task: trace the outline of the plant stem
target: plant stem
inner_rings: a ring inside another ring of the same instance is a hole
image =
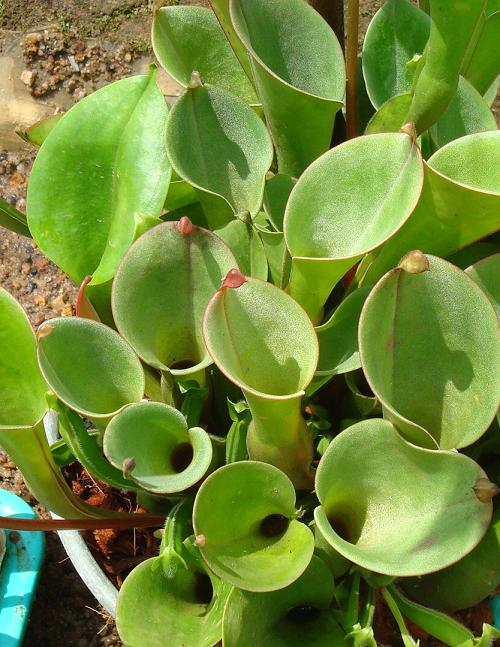
[[[361,626],[364,628],[372,627],[375,610],[375,593],[373,588],[370,586],[367,592],[361,619]]]
[[[350,631],[359,621],[359,606],[360,584],[360,572],[355,572],[353,576],[351,587],[348,600],[348,603],[343,622],[345,630]]]
[[[313,485],[313,475],[310,468],[313,455],[311,436],[301,412],[301,395],[278,399],[267,398],[244,392],[252,415],[247,437],[247,447],[250,459],[270,463],[282,470],[290,479],[297,489],[311,489]]]
[[[344,0],[308,0],[309,4],[319,13],[332,28],[343,50],[345,49],[344,22]]]
[[[348,0],[347,36],[346,51],[346,65],[347,79],[346,102],[347,139],[357,137],[356,91],[357,56],[358,46],[359,5],[359,0]]]
[[[382,595],[394,618],[398,626],[404,646],[407,647],[414,647],[417,645],[408,630],[403,616],[395,600],[386,588],[382,588]]]

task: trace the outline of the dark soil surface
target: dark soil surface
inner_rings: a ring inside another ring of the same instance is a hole
[[[85,531],[85,538],[96,559],[116,587],[120,588],[125,578],[134,567],[146,559],[158,555],[160,540],[155,537],[152,529],[131,528],[126,530],[105,529]],[[65,470],[67,480],[75,494],[91,506],[119,512],[134,513],[148,512],[136,504],[134,493],[124,493],[112,488],[106,484],[96,480],[78,463],[74,463]]]
[[[36,152],[12,134],[17,125],[29,125],[41,117],[68,109],[74,102],[107,83],[145,68],[152,57],[149,42],[151,11],[148,0],[0,0],[0,103],[6,96],[7,116],[0,114],[0,194],[24,213],[27,180]],[[113,621],[98,605],[77,575],[56,534],[47,532],[47,547],[45,564],[24,647],[109,647],[121,645]],[[0,284],[18,299],[35,327],[55,316],[71,316],[74,312],[76,289],[72,282],[42,254],[33,241],[0,229]],[[157,543],[148,531],[120,533],[103,531],[88,534],[88,541],[117,586],[133,564],[155,553]],[[43,518],[47,513],[30,495],[18,470],[5,454],[0,451],[0,485],[26,499]],[[86,498],[94,497],[96,504],[118,504],[107,489],[96,485],[76,470],[69,475],[74,489]],[[360,31],[364,32],[372,16],[384,0],[361,0]],[[163,4],[208,4],[202,0],[164,0]],[[390,628],[380,638],[390,645]],[[118,505],[133,507],[134,502],[121,500]],[[110,558],[111,549],[117,557],[113,562]],[[423,635],[421,644],[430,646]]]

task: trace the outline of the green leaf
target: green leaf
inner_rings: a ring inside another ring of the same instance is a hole
[[[333,578],[322,561],[314,555],[309,565],[303,574],[294,582],[281,590],[264,593],[255,593],[233,589],[228,599],[224,615],[223,638],[225,647],[260,647],[266,645],[274,647],[333,647],[345,644],[344,634],[338,624],[330,607],[334,596],[334,585]]]
[[[175,375],[189,375],[211,364],[211,359],[206,350],[201,330],[203,312],[210,298],[218,288],[223,277],[237,262],[223,241],[208,230],[193,226],[186,217],[177,222],[168,222],[157,226],[141,237],[130,249],[119,268],[113,284],[112,300],[114,317],[119,331],[146,363],[164,371],[169,370]]]
[[[0,428],[27,428],[36,425],[42,418],[48,409],[46,398],[47,387],[40,373],[36,359],[36,344],[35,337],[26,315],[21,307],[13,297],[4,289],[0,287],[0,391],[2,395],[2,404],[0,408]]]
[[[233,220],[223,227],[213,232],[222,239],[233,253],[237,261],[238,266],[244,274],[265,281],[268,277],[268,265],[263,243],[255,226],[250,222],[245,222],[238,218]]]
[[[497,94],[500,87],[500,75],[496,77],[496,78],[484,94],[483,97],[488,106],[489,106],[491,109],[496,99]]]
[[[460,448],[472,444],[486,431],[495,415],[499,399],[500,349],[498,343],[498,322],[488,298],[465,273],[444,260],[413,251],[402,260],[399,267],[385,275],[372,291],[363,308],[359,329],[360,356],[367,380],[393,422],[410,441],[420,443],[406,427],[416,425],[429,432],[442,449]],[[418,267],[408,267],[413,260]]]
[[[48,389],[37,366],[35,337],[24,311],[9,293],[0,287],[0,391],[2,395],[2,405],[0,409],[0,445],[10,456],[22,473],[26,483],[36,499],[58,515],[71,518],[94,517],[100,516],[99,511],[84,504],[69,488],[54,461],[44,431],[42,419],[48,408],[46,397]]]
[[[197,426],[200,420],[209,392],[208,387],[204,386],[206,377],[203,370],[200,375],[192,375],[185,379],[179,379],[179,389],[182,394],[182,402],[180,410],[185,417],[189,427]]]
[[[204,324],[205,342],[215,362],[227,377],[245,391],[271,399],[297,395],[305,388],[312,377],[317,363],[317,342],[314,330],[303,310],[288,295],[271,284],[247,277],[239,287],[222,287],[212,298],[205,313]]]
[[[365,135],[378,133],[397,132],[404,123],[411,101],[411,93],[404,93],[392,97],[385,102],[373,116],[368,123],[365,131]]]
[[[442,175],[473,189],[494,194],[500,192],[500,181],[498,176],[495,172],[495,164],[500,154],[500,147],[498,143],[500,139],[500,131],[480,133],[462,138],[453,142],[436,152],[429,161],[429,166]],[[489,163],[485,168],[481,165],[488,159]]]
[[[483,18],[486,0],[473,0],[451,3],[447,0],[430,0],[431,30],[424,54],[417,67],[412,93],[412,100],[406,121],[414,122],[417,135],[430,128],[446,110],[457,89],[461,69],[469,47],[473,46],[477,34],[477,30]]]
[[[314,159],[329,149],[336,112],[342,107],[345,88],[345,68],[341,47],[329,25],[304,0],[231,0],[229,4],[232,22],[237,35],[248,51],[257,93],[263,105],[265,116],[276,147],[279,172],[297,177]]]
[[[499,638],[500,640],[500,632],[497,628],[486,623],[483,623],[482,628],[482,634],[480,638],[477,638],[472,641],[472,647],[492,647]]]
[[[199,558],[198,551],[194,547],[189,545],[189,539],[187,547],[184,543],[193,532],[192,525],[192,515],[194,499],[191,495],[186,495],[175,504],[170,510],[166,519],[161,539],[159,553],[163,557],[164,551],[169,550],[177,553],[184,566],[188,568],[188,562],[191,564],[190,556],[195,556]],[[172,571],[166,570],[166,576],[172,575]],[[194,550],[186,550],[186,548],[191,548]],[[201,563],[200,559],[196,560]]]
[[[59,469],[66,466],[75,461],[74,455],[68,445],[64,439],[60,438],[59,440],[55,442],[50,444],[50,450],[55,463]],[[94,435],[100,433],[96,430],[94,430]]]
[[[0,226],[31,239],[31,233],[27,224],[26,216],[5,200],[0,195]]]
[[[268,280],[278,287],[283,288],[284,284],[287,280],[288,265],[291,261],[286,244],[283,233],[278,231],[270,231],[257,226],[267,259],[268,267]]]
[[[246,406],[239,415],[235,412],[230,415],[236,418],[232,423],[227,435],[226,442],[226,450],[225,455],[227,464],[248,459],[248,455],[246,443],[248,430],[249,425],[251,421],[251,416]],[[229,407],[234,406],[232,403],[228,403]]]
[[[101,322],[115,329],[115,324],[113,318],[111,308],[111,298],[112,280],[105,283],[95,285],[89,284],[84,287],[84,296],[90,302],[91,306],[86,316],[92,314],[92,307]]]
[[[474,243],[458,251],[447,257],[448,261],[464,270],[470,268],[470,266],[487,257],[500,253],[500,237],[498,234],[494,234],[493,236]]]
[[[193,186],[208,194],[208,198],[216,198],[216,210],[220,211],[220,201],[235,214],[248,210],[254,217],[260,208],[264,187],[265,175],[271,165],[273,157],[272,143],[264,125],[255,112],[236,96],[214,86],[204,84],[189,88],[172,108],[167,127],[167,151],[173,166],[179,176]],[[219,223],[207,214],[211,228],[218,228],[229,220]]]
[[[253,77],[250,67],[249,58],[246,50],[235,31],[231,21],[229,8],[230,0],[209,0],[212,8],[235,54],[247,76],[253,84]]]
[[[174,408],[160,402],[141,402],[125,408],[113,418],[107,427],[104,436],[104,452],[111,464],[121,470],[128,460],[131,466],[126,475],[148,491],[158,494],[168,494],[184,491],[202,479],[209,467],[212,459],[212,446],[208,434],[199,427],[188,428],[186,420],[182,414]]]
[[[383,104],[396,95],[408,92],[411,88],[414,74],[414,66],[408,64],[416,56],[422,55],[430,33],[430,18],[408,0],[388,0],[377,12],[369,24],[364,41],[362,58],[363,70],[367,91],[371,101],[378,110]]]
[[[435,610],[424,607],[409,600],[393,585],[387,588],[402,614],[425,631],[451,647],[472,647],[473,633],[458,622],[446,615]]]
[[[496,312],[498,318],[500,318],[500,253],[484,258],[465,270],[468,275],[476,282],[490,300]]]
[[[290,477],[298,489],[310,486],[310,464],[312,460],[312,445],[310,435],[300,410],[300,404],[305,388],[312,379],[318,359],[318,349],[315,331],[306,314],[292,298],[273,285],[231,272],[220,289],[209,302],[204,317],[204,336],[208,351],[218,367],[229,379],[243,390],[252,414],[252,422],[248,433],[247,442],[250,458],[277,465]]]
[[[345,381],[350,393],[346,395],[346,400],[345,404],[347,409],[353,417],[365,417],[376,412],[381,414],[380,404],[377,398],[370,389],[362,369],[345,374]]]
[[[269,219],[276,231],[283,232],[283,221],[287,202],[291,192],[296,182],[291,176],[279,174],[275,175],[270,176],[266,181],[263,204],[264,209]]]
[[[433,143],[436,148],[440,148],[453,140],[470,134],[492,130],[496,130],[496,121],[488,106],[482,97],[466,79],[460,76],[457,90],[445,112],[433,126],[430,131]],[[384,104],[371,120],[367,127],[365,134],[380,132],[395,132],[404,124],[411,101],[411,93],[394,96]]]
[[[21,472],[25,483],[35,499],[49,510],[60,517],[72,519],[95,519],[101,517],[116,517],[122,514],[88,505],[73,493],[55,462],[46,438],[43,422],[41,421],[30,428],[10,428],[0,427],[0,444]]]
[[[500,67],[500,55],[498,45],[498,34],[500,30],[500,11],[497,4],[496,10],[490,13],[488,12],[484,13],[480,22],[481,30],[471,52],[471,56],[465,61],[462,69],[462,73],[471,83],[476,88],[480,94],[484,95],[497,78]]]
[[[180,209],[189,205],[192,205],[198,202],[198,196],[195,189],[183,180],[172,181],[170,183],[165,203],[165,208],[170,212]],[[179,218],[168,218],[168,219],[176,220]],[[186,213],[185,215],[190,215]]]
[[[135,483],[123,477],[121,464],[118,469],[109,464],[103,455],[96,438],[88,432],[83,421],[77,413],[63,405],[58,407],[59,431],[74,456],[74,460],[79,461],[93,477],[115,488],[127,490],[137,490]]]
[[[92,320],[75,317],[61,317],[45,322],[38,330],[38,360],[43,376],[54,392],[62,402],[82,415],[99,420],[103,423],[127,404],[138,401],[143,397],[145,384],[144,375],[141,364],[131,347],[113,329]]]
[[[190,220],[194,225],[199,227],[208,228],[206,217],[202,207],[201,203],[198,201],[175,209],[167,213],[163,214],[162,219],[163,221],[170,222],[179,221],[184,216],[190,219]],[[196,191],[196,199],[199,200],[200,191]],[[182,181],[183,184],[188,185]]]
[[[318,529],[337,551],[356,564],[381,574],[399,576],[423,574],[443,568],[463,557],[477,545],[487,530],[492,510],[491,503],[482,503],[476,495],[474,488],[479,480],[486,478],[483,470],[466,456],[453,452],[420,448],[405,441],[387,420],[371,419],[354,424],[334,438],[320,461],[316,476],[316,491],[321,504],[315,511],[315,519]]]
[[[475,606],[493,592],[500,583],[500,509],[494,513],[491,526],[477,547],[460,561],[443,570],[419,578],[403,579],[399,580],[398,584],[410,598],[433,608],[450,611],[460,609],[464,609]]]
[[[361,367],[361,361],[359,356],[358,339],[357,334],[359,319],[363,305],[371,289],[367,286],[356,290],[343,300],[326,323],[316,328],[319,342],[320,354],[316,375],[332,375],[344,373],[355,370]]]
[[[211,647],[220,640],[222,633],[222,615],[230,587],[206,570],[202,562],[185,549],[182,556],[188,564],[185,568],[181,565],[172,573],[169,567],[171,561],[167,550],[158,557],[148,559],[140,564],[128,575],[120,589],[117,606],[117,628],[121,638],[128,647],[165,647],[165,645],[188,645],[192,647]]]
[[[500,165],[500,131],[473,134],[453,141],[437,151],[424,165],[425,177],[423,192],[415,211],[399,231],[378,250],[363,259],[358,271],[359,282],[372,285],[387,271],[395,266],[403,255],[413,249],[419,249],[423,252],[445,257],[500,229],[500,179],[496,170]]]
[[[37,147],[41,146],[47,137],[62,117],[62,114],[55,114],[37,121],[25,130],[17,129],[15,133],[25,141],[32,144]]]
[[[371,102],[367,92],[366,85],[362,70],[362,57],[358,55],[356,63],[356,106],[357,128],[357,133],[363,133],[365,130],[368,123],[375,112],[375,109]]]
[[[326,540],[322,533],[318,530],[317,525],[313,523],[314,534],[315,538],[315,555],[321,558],[321,559],[331,572],[335,580],[342,577],[351,567],[352,563],[332,547]]]
[[[158,218],[165,200],[170,174],[164,143],[167,108],[152,71],[149,75],[132,77],[112,83],[80,101],[61,118],[41,147],[31,173],[27,201],[28,222],[34,238],[40,248],[79,285],[87,275],[92,275],[94,284],[103,283],[112,278],[123,254],[134,239],[141,214]]]
[[[153,48],[160,63],[173,78],[184,87],[188,87],[192,72],[197,71],[206,82],[233,93],[251,105],[258,103],[253,87],[237,59],[214,13],[209,9],[197,6],[166,6],[156,11],[153,18],[152,39]]]
[[[362,255],[379,246],[396,233],[409,217],[416,205],[420,195],[423,179],[422,163],[419,150],[409,135],[401,132],[358,137],[336,147],[324,155],[307,169],[294,187],[287,205],[284,224],[285,238],[292,257],[292,271],[288,291],[306,310],[315,322],[321,318],[322,308],[334,286]],[[325,185],[324,177],[329,179]]]
[[[205,480],[197,493],[193,514],[193,523],[197,537],[203,534],[204,542],[200,547],[200,551],[211,570],[225,581],[242,590],[259,592],[277,590],[289,585],[303,573],[311,559],[314,547],[314,538],[308,527],[295,518],[295,492],[291,481],[275,466],[253,461],[241,461],[221,467]]]
[[[497,130],[496,120],[488,106],[479,92],[464,78],[460,75],[457,91],[445,112],[431,129],[430,133],[435,146],[439,148],[456,139],[470,134],[487,131]]]
[[[353,629],[346,637],[351,639],[353,642],[353,647],[377,647],[377,643],[374,637],[373,629],[370,627],[363,627],[358,623],[353,625]]]

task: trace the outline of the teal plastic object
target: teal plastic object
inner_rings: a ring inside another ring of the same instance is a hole
[[[491,604],[493,611],[494,625],[496,629],[500,630],[500,595],[499,595],[492,599]]]
[[[0,647],[20,647],[24,636],[39,577],[44,551],[45,541],[43,532],[35,531],[29,532],[25,531],[13,532],[5,529],[6,551],[0,570]],[[19,518],[35,518],[35,513],[27,503],[7,490],[0,489],[0,516],[7,516]]]

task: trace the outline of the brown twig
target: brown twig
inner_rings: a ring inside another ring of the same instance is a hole
[[[347,79],[346,102],[347,139],[357,137],[356,85],[357,60],[358,42],[359,12],[359,0],[348,0],[347,34],[346,53],[346,65]]]
[[[164,525],[165,521],[165,517],[160,515],[144,514],[138,514],[123,518],[67,519],[28,519],[0,516],[0,528],[5,529],[21,531],[48,531],[71,530],[114,529],[119,530],[131,528],[159,527]]]

